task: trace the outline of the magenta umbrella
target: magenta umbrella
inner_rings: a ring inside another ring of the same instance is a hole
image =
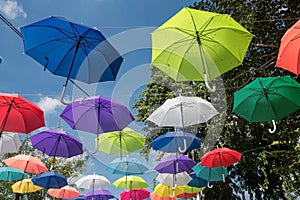
[[[120,193],[120,199],[123,200],[142,200],[147,198],[150,197],[150,192],[148,190],[144,189],[140,189],[138,190],[132,190],[126,191],[126,190]]]

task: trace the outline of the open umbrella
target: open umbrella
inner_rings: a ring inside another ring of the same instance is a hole
[[[123,59],[111,44],[106,39],[99,30],[68,21],[67,19],[59,17],[50,17],[34,23],[21,27],[23,38],[25,53],[31,57],[42,65],[53,74],[67,78],[62,92],[61,99],[62,103],[69,104],[63,100],[68,81],[72,79],[76,79],[88,83],[92,83],[115,80],[119,69]]]
[[[211,182],[220,181],[222,180],[225,181],[225,178],[228,174],[228,172],[226,168],[225,167],[209,168],[201,165],[201,163],[198,163],[197,165],[193,167],[193,170],[197,176],[208,181],[207,187],[211,187],[213,186],[209,183]]]
[[[64,186],[68,185],[67,180],[63,175],[53,172],[44,172],[44,173],[37,175],[34,177],[32,179],[33,184],[44,188],[46,189],[55,188],[60,188]]]
[[[208,181],[204,179],[197,176],[195,172],[192,172],[190,175],[190,176],[192,179],[188,184],[188,186],[200,188],[207,186],[208,182]],[[211,182],[209,184],[211,185],[215,182]]]
[[[272,121],[274,126],[273,130],[269,129],[270,132],[272,133],[276,131],[276,126],[275,121],[280,120],[280,119],[297,110],[300,109],[300,84],[289,76],[283,76],[279,77],[274,77],[256,78],[255,80],[248,84],[238,91],[234,93],[234,100],[233,111],[240,116],[241,116],[251,122],[255,122]]]
[[[107,200],[115,198],[113,194],[109,191],[107,190],[95,190],[94,192],[92,191],[88,192],[85,196],[85,200]]]
[[[213,117],[218,114],[218,112],[211,103],[199,97],[179,96],[171,99],[168,99],[148,117],[147,120],[152,122],[160,126],[172,126],[179,127],[183,128],[183,132],[185,133],[184,128],[188,126],[206,122]],[[184,137],[183,141],[184,147],[183,149],[179,148],[179,152],[185,152],[187,149],[186,138]]]
[[[170,186],[172,186],[174,188],[178,186],[183,186],[188,184],[192,179],[187,173],[188,172],[183,172],[175,174],[159,173],[156,179],[163,185]]]
[[[1,167],[0,170],[0,180],[8,181],[12,181],[24,179],[27,175],[27,174],[20,170],[15,168],[9,167]]]
[[[74,188],[70,186],[66,185],[68,186],[61,187],[63,188],[55,189],[48,189],[48,194],[51,196],[58,198],[69,198],[67,199],[78,197],[80,193]]]
[[[281,39],[281,42],[278,55],[277,57],[276,66],[285,69],[298,75],[300,74],[300,62],[299,58],[300,38],[299,36],[300,32],[300,20],[298,20],[293,26],[286,31],[284,35]]]
[[[118,188],[123,188],[127,190],[131,190],[142,189],[147,188],[149,186],[147,182],[142,178],[138,176],[134,176],[130,175],[132,176],[125,176],[121,178],[120,178],[113,183],[114,186]]]
[[[242,64],[246,52],[253,36],[229,15],[209,12],[188,8],[184,8],[176,14],[152,33],[152,64],[163,71],[169,76],[175,80],[182,81],[200,81],[205,80],[207,86],[211,91],[215,91],[208,86],[208,80],[211,80],[232,69]]]
[[[175,197],[166,196],[168,197],[162,197],[154,193],[151,193],[150,196],[151,200],[175,200],[178,199],[174,196]]]
[[[24,133],[28,133],[33,131],[41,127],[45,126],[44,118],[44,114],[42,110],[34,104],[28,101],[19,95],[17,94],[12,94],[0,93],[0,136],[2,135],[3,131],[12,132]]]
[[[159,184],[155,186],[154,190],[153,194],[154,193],[159,196],[162,197],[171,197],[171,198],[183,193],[184,193],[184,188],[183,186],[179,186],[175,188],[170,187],[172,186],[167,186],[160,184]]]
[[[122,160],[119,158],[115,159],[111,162],[108,164],[108,168],[106,170],[114,174],[133,175],[140,174],[144,174],[148,169],[142,162],[135,158],[130,158],[126,157]]]
[[[167,173],[174,174],[182,172],[191,170],[196,164],[194,161],[186,156],[182,155],[181,156],[175,155],[170,156],[166,157],[157,164],[154,169],[159,172],[162,173]]]
[[[26,193],[30,193],[38,191],[44,188],[42,188],[42,187],[34,185],[31,180],[32,179],[24,179],[22,180],[17,182],[12,185],[12,189],[14,193],[19,193],[23,194]]]
[[[141,190],[132,190],[126,191],[126,190],[120,193],[120,200],[143,200],[149,197],[150,197],[150,193],[149,191],[144,189],[139,189]]]
[[[19,137],[19,134],[15,133],[2,133],[0,137],[0,154],[10,153],[14,153],[18,152],[22,144]]]
[[[121,131],[108,132],[103,134],[98,137],[98,148],[99,150],[111,155],[112,154],[120,154],[120,157],[122,161],[122,154],[129,154],[144,147],[145,142],[147,138],[143,135],[129,128],[125,128]]]

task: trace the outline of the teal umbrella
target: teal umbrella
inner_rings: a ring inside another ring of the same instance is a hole
[[[8,181],[12,181],[24,179],[27,175],[27,174],[22,171],[15,168],[9,167],[1,167],[0,170],[0,180]]]

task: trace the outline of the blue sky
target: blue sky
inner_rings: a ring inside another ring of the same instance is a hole
[[[8,1],[4,0],[0,0],[0,12],[13,24],[18,28],[36,21],[52,16],[59,16],[64,17],[71,21],[93,27],[97,27],[106,36],[125,59],[122,65],[116,81],[89,85],[78,82],[78,84],[91,94],[109,96],[122,102],[126,105],[130,107],[133,101],[138,98],[138,94],[149,80],[149,66],[151,59],[151,32],[184,7],[188,7],[195,2],[192,0],[154,0],[150,1],[138,0],[34,0],[18,1],[12,0]],[[53,128],[57,126],[58,122],[58,117],[64,107],[59,101],[60,94],[65,78],[52,75],[50,72],[44,71],[42,66],[28,56],[23,53],[23,44],[21,38],[4,24],[0,22],[0,56],[4,59],[0,65],[0,73],[1,77],[0,82],[1,92],[20,94],[27,99],[39,105],[45,112],[46,124],[48,128]],[[98,153],[95,158],[88,161],[88,173],[96,172],[110,178],[112,182],[121,176],[112,175],[104,170],[106,164],[117,156],[108,156],[102,153]],[[95,135],[73,131],[66,124],[62,122],[64,130],[79,137],[88,150],[92,150],[91,146],[93,147]],[[70,86],[67,91],[67,95],[76,98],[84,95],[71,87]],[[138,157],[152,169],[154,164],[153,156],[148,163],[136,153],[130,156]],[[152,171],[142,176],[150,183],[155,175]],[[141,127],[141,123],[134,123],[130,126],[138,131]],[[116,194],[121,191],[111,187],[110,189]],[[151,191],[152,186],[148,187]]]

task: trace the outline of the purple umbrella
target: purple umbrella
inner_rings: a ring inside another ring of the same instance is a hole
[[[85,200],[107,200],[115,198],[113,194],[109,191],[107,190],[96,190],[88,192],[85,196]]]
[[[173,155],[163,159],[161,162],[156,165],[155,170],[161,173],[177,174],[178,173],[190,170],[194,166],[197,164],[191,159],[186,156],[182,155],[181,156]]]

